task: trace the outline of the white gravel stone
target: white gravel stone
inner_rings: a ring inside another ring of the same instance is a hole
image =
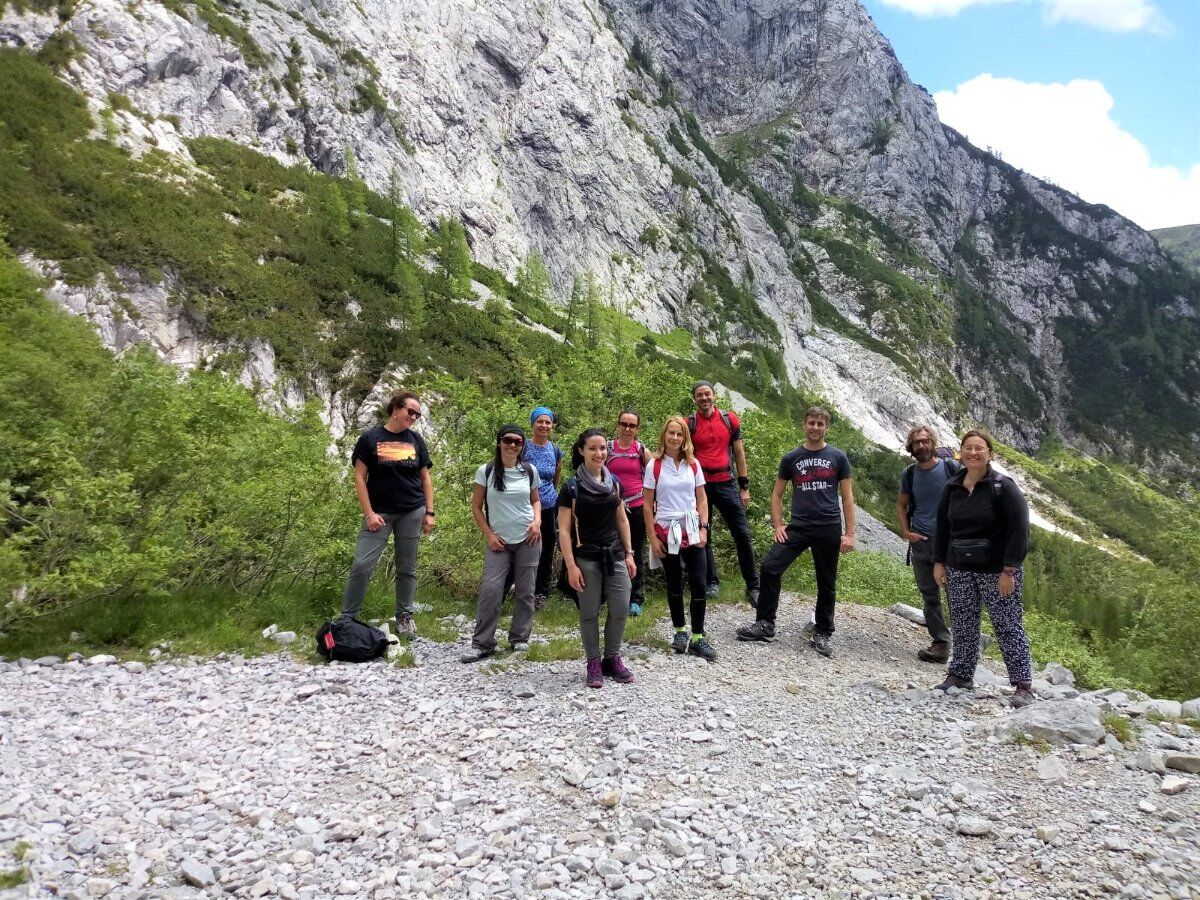
[[[1037,773],[1040,780],[1054,784],[1064,783],[1069,778],[1069,772],[1064,762],[1057,755],[1046,755],[1040,760],[1037,767]]]
[[[993,827],[991,823],[985,819],[977,817],[965,817],[959,819],[956,824],[956,829],[959,834],[971,836],[985,836],[991,834]]]
[[[186,883],[199,888],[210,886],[216,882],[216,877],[211,866],[195,859],[191,858],[185,860],[180,867],[180,876]]]
[[[1188,789],[1190,785],[1189,780],[1180,776],[1168,775],[1163,778],[1160,784],[1160,790],[1163,794],[1170,795],[1178,794]]]

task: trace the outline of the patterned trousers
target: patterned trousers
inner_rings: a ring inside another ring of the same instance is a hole
[[[1018,569],[1013,593],[1007,597],[1000,596],[998,585],[1000,574],[973,572],[948,568],[947,592],[951,616],[952,656],[948,670],[950,675],[966,679],[973,679],[979,656],[981,612],[986,605],[1007,670],[1010,684],[1030,683],[1032,679],[1030,645],[1022,623],[1023,606],[1021,596],[1024,573]]]

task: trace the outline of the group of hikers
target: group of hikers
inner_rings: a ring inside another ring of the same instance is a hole
[[[535,616],[551,594],[555,547],[563,557],[557,588],[577,602],[588,686],[601,688],[606,677],[623,684],[636,680],[620,654],[627,618],[644,613],[644,567],[661,568],[674,630],[673,651],[716,662],[718,655],[705,633],[706,600],[718,596],[720,583],[709,537],[717,512],[732,536],[754,621],[735,629],[738,641],[774,641],[782,577],[804,550],[811,551],[817,586],[815,614],[804,630],[817,653],[832,656],[838,560],[855,547],[855,507],[848,454],[825,442],[831,414],[817,405],[805,411],[803,442],[780,459],[770,505],[774,542],[758,567],[746,510],[752,498],[739,416],[718,408],[712,383],[700,380],[692,388],[693,414],[666,418],[653,449],[639,439],[641,417],[633,408],[620,412],[612,438],[596,427],[582,431],[566,453],[552,441],[557,416],[544,405],[532,410],[529,428],[507,423],[496,434],[492,458],[475,472],[471,514],[486,543],[474,633],[464,664],[493,656],[505,594],[515,594],[508,640],[513,652],[527,651]],[[993,442],[985,430],[968,430],[961,438],[958,459],[942,446],[931,424],[912,426],[904,446],[915,461],[901,475],[897,503],[898,528],[906,541],[932,644],[917,654],[924,661],[949,664],[941,689],[970,689],[980,651],[982,609],[988,610],[1019,708],[1033,701],[1030,645],[1022,624],[1022,566],[1028,547],[1029,511],[1018,485],[992,466]],[[342,616],[355,618],[388,538],[395,535],[396,629],[400,637],[412,637],[418,542],[437,522],[426,442],[413,427],[422,416],[421,399],[410,391],[396,391],[387,404],[388,421],[361,434],[352,453],[355,488],[364,517],[343,599]],[[948,628],[940,597],[946,591],[951,623]],[[785,522],[784,498],[791,485],[790,516]],[[607,607],[601,635],[601,607]]]

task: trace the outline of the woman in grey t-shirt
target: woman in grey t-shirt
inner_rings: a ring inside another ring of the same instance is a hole
[[[511,572],[515,586],[515,602],[508,639],[514,652],[527,650],[534,617],[534,586],[541,546],[541,505],[538,488],[541,481],[535,468],[520,459],[526,441],[524,432],[518,425],[505,425],[498,430],[493,461],[477,469],[472,501],[472,516],[486,540],[484,569],[479,592],[476,625],[471,648],[460,657],[463,663],[475,662],[492,655],[496,650],[495,630],[500,618],[506,582]]]

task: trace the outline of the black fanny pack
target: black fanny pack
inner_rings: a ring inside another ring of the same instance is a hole
[[[991,550],[992,542],[987,539],[953,539],[949,542],[947,564],[952,568],[973,571],[986,569],[991,561]]]

